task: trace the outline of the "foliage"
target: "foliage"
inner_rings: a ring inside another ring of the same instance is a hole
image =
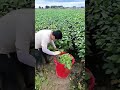
[[[111,80],[115,80],[120,78],[120,47],[119,49],[120,43],[120,37],[119,39],[120,32],[119,27],[120,29],[120,1],[118,0],[91,0],[86,2],[86,24],[87,32],[86,38],[87,36],[87,47],[91,47],[92,42],[88,42],[89,41],[91,41],[88,39],[92,39],[94,42],[96,47],[94,48],[99,49],[104,53],[104,54],[102,58],[105,62],[105,64],[103,66],[104,71],[105,69],[105,73],[110,75],[111,76]],[[87,51],[90,51],[90,48],[88,48]],[[116,84],[120,84],[119,82]],[[88,54],[90,54],[89,52]],[[99,52],[100,54],[100,51]]]
[[[40,82],[41,80],[39,75],[38,73],[35,77],[35,90],[39,90],[40,86]]]
[[[63,34],[63,36],[62,40],[58,41],[56,41],[56,46],[60,49],[64,49],[64,50],[69,52],[71,54],[76,58],[79,58],[79,60],[83,58],[84,58],[85,50],[85,15],[84,11],[86,10],[82,9],[56,9],[58,10],[54,9],[36,9],[35,12],[35,26],[36,32],[43,29],[44,29],[61,30]]]
[[[24,8],[32,8],[33,7],[32,4],[34,4],[34,0],[0,0],[0,17],[3,16],[9,12],[13,10]]]
[[[76,69],[72,71],[70,77],[71,77],[71,81],[72,85],[70,86],[72,86],[72,90],[88,90],[88,84],[90,83],[88,83],[90,76],[89,75],[85,70],[85,63],[75,63],[74,68],[76,68]],[[87,74],[86,75],[86,73],[87,73]]]
[[[71,69],[72,63],[72,57],[68,54],[62,54],[64,55],[60,55],[58,58],[58,61],[62,64],[64,64],[66,68]]]
[[[42,68],[40,72],[36,70],[35,73],[35,90],[42,90],[41,87],[42,89],[42,85],[43,83],[47,85],[48,84],[48,80],[47,76],[48,72],[47,70],[41,67]]]

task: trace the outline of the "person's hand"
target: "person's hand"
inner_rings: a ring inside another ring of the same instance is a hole
[[[60,49],[61,52],[64,52],[64,49]]]
[[[57,55],[58,55],[62,52],[58,51],[53,52]]]

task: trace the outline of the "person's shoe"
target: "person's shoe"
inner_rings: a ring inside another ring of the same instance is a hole
[[[51,62],[47,60],[46,59],[46,64],[49,64]]]

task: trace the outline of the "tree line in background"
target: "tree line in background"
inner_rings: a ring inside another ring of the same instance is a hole
[[[57,8],[63,9],[68,8],[85,8],[83,6],[79,7],[73,6],[74,7],[70,7],[58,6],[54,6],[56,5],[50,6],[47,5],[44,7],[39,6],[39,10],[40,9],[46,8],[44,9],[52,8],[56,9],[54,8],[58,9]]]

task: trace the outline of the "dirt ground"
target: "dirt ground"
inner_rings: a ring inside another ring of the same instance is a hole
[[[57,77],[55,71],[55,65],[53,61],[49,64],[47,64],[42,67],[42,72],[45,74],[43,76],[47,79],[41,84],[40,89],[41,90],[70,90],[70,77],[65,78],[67,79],[62,79]]]
[[[36,90],[75,90],[73,88],[74,86],[70,83],[72,82],[72,78],[70,74],[66,79],[64,79],[58,78],[55,71],[56,71],[55,68],[55,64],[53,60],[53,57],[49,57],[50,64],[44,64],[41,68],[41,70],[37,72],[40,76],[40,81],[41,81],[39,85],[38,85],[36,85],[40,88]],[[82,65],[77,63],[75,63],[72,68],[71,73],[76,72],[81,72],[81,69]],[[38,79],[36,83],[38,84],[39,82],[39,81]]]

